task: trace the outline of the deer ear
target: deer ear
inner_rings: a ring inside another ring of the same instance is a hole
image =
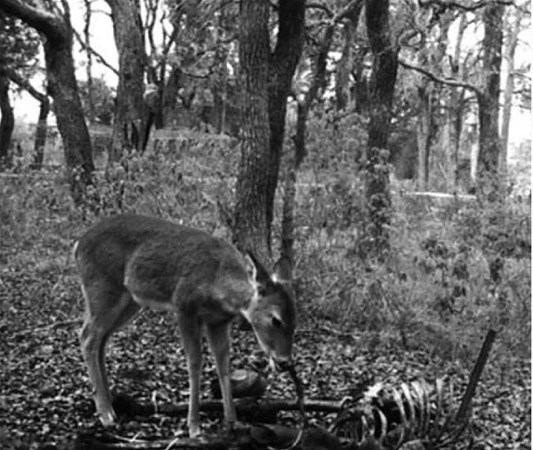
[[[274,271],[272,275],[273,281],[284,284],[290,283],[291,279],[291,265],[289,259],[285,257],[281,257],[276,263],[274,267]]]
[[[264,267],[258,260],[252,252],[248,251],[245,256],[245,259],[247,263],[247,269],[252,279],[253,279],[259,284],[266,285],[271,279],[269,274]]]

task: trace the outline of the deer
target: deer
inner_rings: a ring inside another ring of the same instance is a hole
[[[158,218],[134,214],[121,214],[104,219],[91,228],[75,243],[73,252],[80,278],[82,293],[86,304],[84,321],[79,334],[82,353],[93,389],[97,415],[104,426],[116,424],[117,417],[113,407],[105,366],[105,348],[111,334],[127,323],[144,308],[175,312],[186,359],[189,381],[189,395],[187,425],[190,438],[201,435],[199,415],[199,395],[202,360],[202,338],[205,334],[214,359],[222,396],[225,426],[232,430],[237,419],[230,383],[230,327],[234,318],[241,316],[251,325],[260,346],[268,357],[272,366],[282,371],[292,367],[292,346],[296,320],[295,304],[291,291],[278,269],[270,274],[251,252],[242,253],[233,245],[206,232]]]

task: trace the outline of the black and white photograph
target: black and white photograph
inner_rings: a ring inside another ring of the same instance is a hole
[[[0,450],[526,450],[531,448],[531,233],[532,48],[531,3],[525,0],[0,0]]]

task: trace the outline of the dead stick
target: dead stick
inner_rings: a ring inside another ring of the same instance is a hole
[[[13,337],[22,337],[30,333],[34,334],[42,331],[46,331],[58,328],[63,327],[79,324],[81,324],[82,319],[72,319],[74,320],[69,320],[57,322],[44,326],[31,328],[27,328],[14,333]]]
[[[458,423],[465,419],[470,408],[470,405],[483,370],[486,363],[492,346],[496,336],[496,331],[489,328],[475,364],[470,375],[466,390],[455,418],[455,422]]]
[[[279,399],[267,399],[242,398],[235,400],[235,406],[239,414],[246,415],[250,413],[257,414],[264,414],[273,413],[281,411],[301,411],[302,404],[299,401]],[[168,404],[157,405],[149,404],[140,404],[128,397],[122,407],[114,401],[116,410],[123,410],[135,416],[145,416],[158,413],[170,416],[180,416],[186,414],[188,410],[188,403]],[[324,413],[338,412],[344,409],[343,401],[331,400],[306,400],[303,405],[305,411],[326,412]],[[223,410],[223,403],[219,400],[209,400],[200,402],[200,410],[207,413],[214,412],[219,412]]]

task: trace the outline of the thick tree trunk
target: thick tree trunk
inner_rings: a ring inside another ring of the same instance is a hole
[[[113,131],[113,142],[109,161],[117,161],[121,158],[124,149],[142,151],[143,139],[145,132],[147,117],[143,103],[144,83],[144,74],[146,63],[146,56],[138,0],[106,0],[111,9],[114,31],[114,35],[119,57],[119,79],[117,89],[117,98]]]
[[[389,0],[366,0],[366,19],[367,31],[371,49],[374,56],[371,93],[370,118],[368,129],[368,139],[365,184],[365,193],[369,217],[369,221],[366,232],[368,240],[368,249],[371,254],[381,257],[384,251],[389,248],[390,200],[389,184],[388,155],[386,151],[390,125],[392,103],[397,73],[398,61],[398,49],[393,46],[389,21]]]
[[[270,135],[268,101],[268,77],[269,37],[268,22],[270,6],[268,0],[240,0],[240,11],[239,38],[240,74],[243,93],[242,104],[242,122],[241,161],[237,180],[234,228],[234,241],[241,250],[252,250],[264,261],[270,262],[271,258],[268,241],[268,230],[266,210],[268,196],[270,157]]]
[[[268,174],[268,182],[266,210],[268,243],[269,247],[271,243],[271,228],[273,217],[274,199],[278,181],[279,169],[284,137],[287,99],[290,92],[292,79],[303,49],[304,39],[305,0],[279,0],[279,27],[276,46],[270,59],[269,70],[268,90],[270,130],[270,160]]]
[[[40,104],[39,113],[35,134],[34,143],[34,160],[32,164],[32,168],[38,170],[42,168],[44,157],[44,149],[46,144],[47,130],[47,120],[50,109],[50,103],[47,97],[44,97]]]
[[[485,31],[483,42],[483,62],[484,80],[483,87],[478,95],[479,139],[478,168],[480,183],[489,180],[492,183],[497,183],[498,173],[498,164],[501,146],[498,123],[501,63],[502,57],[501,53],[503,41],[503,18],[504,6],[494,3],[486,7],[483,13],[483,20]]]
[[[87,185],[91,183],[92,174],[94,167],[90,138],[84,117],[76,80],[74,62],[72,56],[72,33],[69,22],[65,21],[63,25],[63,35],[61,39],[54,39],[47,37],[44,45],[48,84],[48,91],[54,100],[53,105],[59,131],[63,140],[64,155],[69,174],[72,197],[77,204],[81,202]]]
[[[0,112],[1,116],[0,123],[0,166],[9,166],[11,161],[10,160],[9,149],[14,126],[14,118],[13,109],[10,102],[9,91],[9,79],[5,76],[0,75]]]

